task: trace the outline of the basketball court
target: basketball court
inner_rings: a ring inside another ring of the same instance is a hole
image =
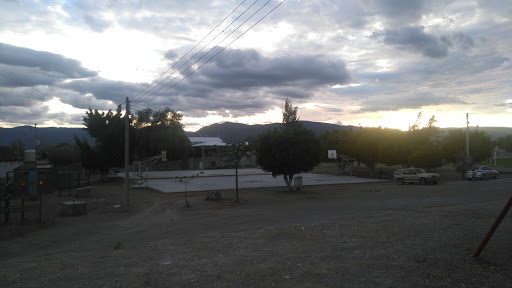
[[[235,169],[220,169],[218,170],[201,170],[169,171],[156,171],[143,173],[143,176],[147,178],[147,182],[140,185],[131,185],[136,188],[148,187],[166,193],[185,192],[185,183],[187,180],[187,191],[201,191],[220,190],[235,189]],[[238,173],[239,175],[238,180],[239,188],[284,187],[286,186],[282,176],[273,178],[271,174],[258,169],[239,169]],[[302,176],[302,184],[305,186],[315,185],[338,184],[359,183],[380,182],[384,180],[361,178],[353,176],[337,175],[329,175],[306,173],[295,176]],[[130,173],[130,179],[135,180],[140,178]]]

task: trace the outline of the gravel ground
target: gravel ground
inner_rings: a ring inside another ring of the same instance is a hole
[[[442,181],[439,185],[398,185],[392,182],[311,186],[301,191],[287,192],[280,188],[244,189],[240,191],[242,204],[232,203],[234,192],[229,190],[222,191],[225,201],[204,201],[206,192],[189,193],[190,208],[185,207],[184,194],[165,194],[149,190],[131,190],[130,195],[131,204],[129,212],[114,207],[121,198],[122,181],[116,179],[94,186],[94,197],[87,199],[88,214],[77,217],[58,217],[58,203],[70,198],[51,195],[45,198],[44,224],[37,224],[35,219],[29,217],[23,226],[0,225],[0,287],[388,287],[512,287],[512,211],[508,214],[481,255],[475,259],[472,254],[512,193],[512,175],[502,175],[501,179],[471,182],[460,180],[457,173],[441,173]]]

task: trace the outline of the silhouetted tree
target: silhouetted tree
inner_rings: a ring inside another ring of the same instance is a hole
[[[258,137],[256,149],[256,160],[258,164],[264,171],[271,172],[273,177],[282,175],[289,191],[291,189],[291,185],[294,175],[310,171],[320,162],[320,143],[313,131],[305,128],[298,120],[296,115],[297,111],[297,107],[293,107],[287,98],[285,104],[285,108],[283,112],[283,127],[280,129],[274,129],[263,133]]]

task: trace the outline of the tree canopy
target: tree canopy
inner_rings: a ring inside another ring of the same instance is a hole
[[[190,148],[191,144],[183,129],[181,122],[183,116],[166,106],[164,109],[155,111],[149,108],[137,111],[136,116],[130,118],[130,151],[131,159],[139,159],[159,155],[162,150],[167,150],[167,159],[179,159],[185,156]],[[104,172],[113,167],[122,167],[124,162],[125,120],[120,105],[115,112],[110,110],[106,113],[90,109],[83,118],[83,123],[88,134],[96,140],[92,147],[86,140],[75,138],[75,142],[80,149],[82,162],[84,166],[90,169],[99,169]]]
[[[134,157],[140,159],[154,156],[160,154],[162,150],[167,151],[167,158],[171,160],[175,160],[183,158],[191,150],[191,143],[186,135],[181,122],[183,116],[166,106],[164,109],[156,111],[148,108],[138,111],[133,119],[134,127],[137,128],[135,132],[135,146]]]
[[[283,176],[288,189],[291,190],[291,186],[294,175],[310,171],[320,162],[320,143],[313,131],[305,128],[298,120],[296,116],[297,107],[293,107],[287,98],[285,104],[285,108],[283,112],[283,127],[279,129],[273,129],[259,135],[257,140],[256,155],[256,160],[259,166],[265,171],[272,173],[272,177]]]

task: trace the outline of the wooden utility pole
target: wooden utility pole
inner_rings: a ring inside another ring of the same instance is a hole
[[[470,155],[469,152],[469,121],[468,117],[469,113],[466,113],[467,126],[466,133],[466,157],[468,160]]]
[[[125,165],[124,190],[124,200],[125,210],[127,210],[129,206],[129,190],[128,186],[129,180],[129,113],[130,115],[129,99],[130,98],[126,97],[126,102],[125,123]]]

